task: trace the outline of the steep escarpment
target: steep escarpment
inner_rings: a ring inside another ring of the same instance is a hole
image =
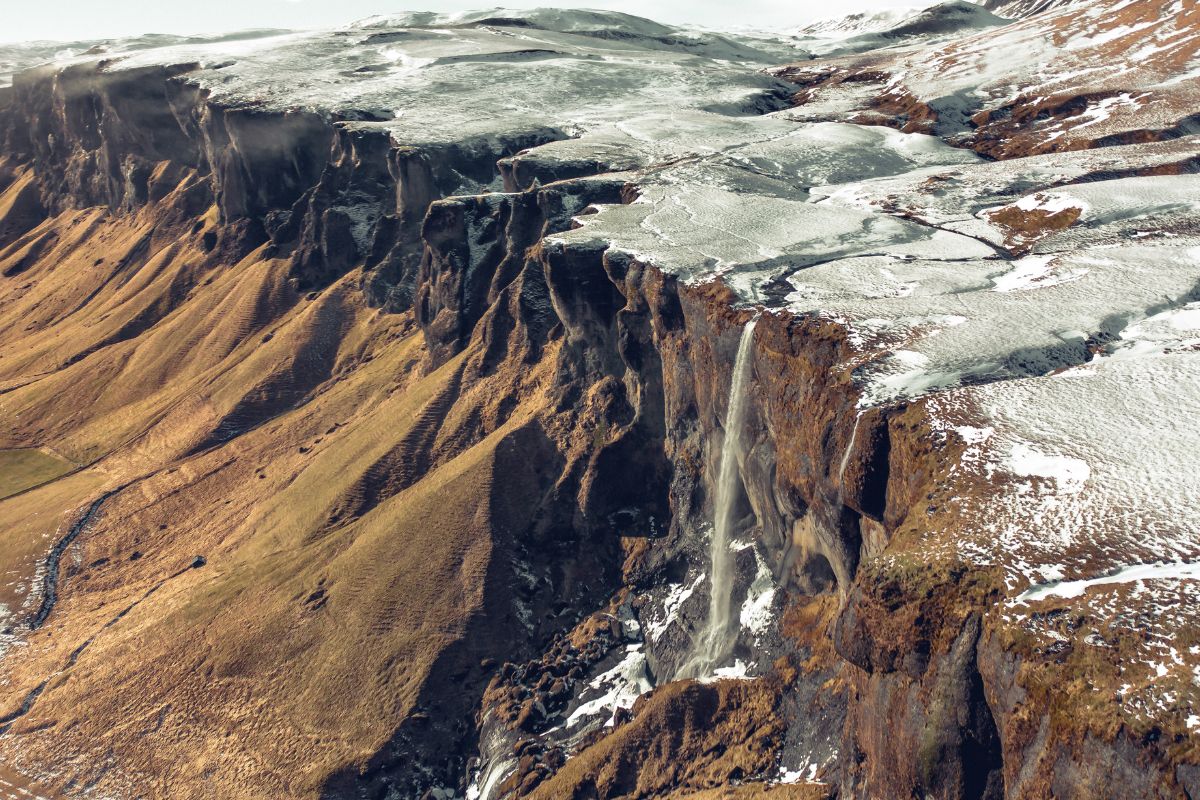
[[[204,179],[182,214],[199,216],[210,203],[217,207],[219,226],[204,246],[226,250],[226,258],[236,258],[266,242],[298,251],[291,270],[300,289],[324,287],[365,260],[369,266],[368,290],[372,301],[398,311],[409,306],[421,255],[420,226],[431,201],[467,188],[486,186],[499,179],[497,159],[563,135],[550,130],[472,140],[443,147],[405,148],[391,141],[386,131],[359,128],[334,116],[302,111],[273,112],[212,102],[207,90],[186,80],[199,63],[109,71],[102,60],[64,69],[46,68],[20,74],[12,87],[5,127],[5,152],[36,171],[41,204],[52,211],[91,206],[130,211],[162,199],[184,170]],[[10,215],[14,230],[22,216]]]
[[[187,68],[110,73],[93,67],[21,76],[7,120],[6,203],[6,411],[14,422],[5,445],[51,447],[77,466],[70,478],[9,500],[13,568],[35,570],[40,542],[61,518],[74,534],[45,566],[57,593],[52,612],[5,669],[12,700],[4,716],[14,762],[40,773],[39,763],[72,765],[51,782],[67,792],[85,785],[199,796],[352,793],[364,786],[388,787],[404,796],[459,783],[474,732],[466,725],[491,668],[569,625],[619,585],[620,534],[641,535],[666,518],[666,460],[652,455],[661,415],[642,415],[614,373],[623,362],[615,344],[565,343],[555,301],[568,319],[612,313],[601,294],[565,280],[556,299],[532,246],[589,202],[619,199],[620,180],[506,198],[513,218],[483,228],[506,250],[496,280],[453,286],[437,277],[456,256],[440,247],[441,216],[424,211],[439,195],[499,178],[498,159],[542,135],[510,144],[412,149],[305,114],[260,114],[214,104],[175,77]],[[399,293],[420,286],[417,314],[381,315],[371,310],[371,287]],[[240,741],[207,766],[186,756],[223,739],[234,725]],[[89,739],[124,754],[119,763],[94,758]],[[309,718],[313,706],[342,709],[343,721]],[[411,555],[387,558],[378,548],[401,544]],[[627,467],[646,449],[651,455],[641,473]],[[439,305],[456,321],[439,334]],[[271,678],[291,663],[295,682]],[[24,511],[46,505],[63,511],[47,516]],[[249,709],[242,686],[260,699]],[[116,687],[141,685],[136,698]],[[302,651],[310,669],[293,670]]]
[[[530,16],[380,19],[336,34],[283,36],[231,56],[209,46],[29,71],[5,95],[0,173],[0,459],[38,447],[67,467],[0,501],[5,585],[0,592],[0,761],[67,796],[508,798],[723,797],[1001,798],[1071,796],[1186,797],[1196,793],[1194,560],[1195,436],[1184,421],[1195,406],[1196,201],[1191,137],[988,163],[931,136],[835,122],[806,123],[777,108],[780,82],[725,57],[751,44],[679,36],[630,18]],[[718,659],[692,678],[716,606],[729,609]],[[730,569],[712,567],[718,504]],[[506,96],[470,80],[482,71],[511,80]]]
[[[663,378],[664,449],[671,464],[671,528],[645,545],[633,543],[624,571],[633,593],[602,614],[622,623],[613,628],[593,617],[543,659],[504,673],[490,687],[481,716],[487,756],[502,763],[499,773],[483,770],[490,796],[519,795],[545,782],[546,797],[593,791],[602,796],[704,789],[734,780],[768,780],[795,768],[835,783],[844,716],[851,707],[850,743],[871,735],[854,727],[857,716],[884,721],[890,736],[869,743],[873,776],[846,778],[845,788],[869,796],[901,796],[918,787],[952,796],[984,796],[973,783],[1001,785],[999,744],[973,655],[979,626],[958,634],[953,619],[892,640],[895,650],[912,655],[908,674],[928,680],[933,711],[922,710],[910,739],[899,739],[887,700],[850,694],[854,673],[827,640],[842,604],[839,624],[854,627],[858,606],[853,592],[860,557],[884,550],[896,524],[885,519],[884,497],[898,497],[920,462],[897,464],[890,480],[888,448],[908,431],[875,412],[855,421],[853,385],[844,364],[849,354],[842,328],[813,318],[767,315],[757,325],[747,430],[758,431],[739,456],[741,478],[737,538],[754,544],[739,565],[737,608],[755,604],[755,572],[789,590],[790,637],[769,644],[751,628],[742,631],[734,654],[746,661],[767,659],[753,691],[760,699],[717,709],[715,718],[695,731],[674,717],[651,723],[653,705],[634,704],[630,723],[618,711],[616,731],[589,747],[587,686],[625,680],[665,683],[662,692],[679,691],[670,680],[688,655],[689,629],[699,628],[707,586],[689,579],[707,566],[695,532],[706,529],[715,493],[716,456],[738,335],[751,312],[731,310],[736,298],[715,286],[687,288],[659,271],[609,253],[596,263],[621,288],[626,304],[612,319],[636,352],[652,346]],[[890,674],[897,666],[856,656],[865,634],[849,634],[836,642],[843,658],[870,673]],[[683,621],[655,619],[664,594],[690,583],[697,602],[683,608]],[[683,739],[664,749],[662,762],[642,758],[647,725]],[[896,768],[919,743],[932,739],[924,773],[915,775]],[[760,739],[747,751],[730,751],[730,725]],[[591,350],[602,351],[593,330],[580,326],[575,336],[592,336]],[[628,751],[629,765],[616,769],[614,748]],[[583,745],[583,754],[563,764],[563,754]],[[545,254],[549,264],[566,259],[565,251]],[[899,503],[925,504],[920,496]],[[631,670],[630,651],[641,659]],[[731,714],[742,722],[719,721]]]

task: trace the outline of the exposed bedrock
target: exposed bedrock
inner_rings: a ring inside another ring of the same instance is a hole
[[[289,206],[318,178],[330,147],[329,124],[313,113],[267,114],[248,109],[223,108],[207,102],[203,92],[182,79],[192,67],[187,64],[103,72],[99,63],[56,69],[31,70],[15,78],[12,103],[3,121],[6,152],[31,163],[38,172],[47,206],[52,209],[101,205],[116,209],[133,209],[153,200],[155,170],[162,161],[211,176],[211,189],[226,224],[249,218],[256,221],[271,210]]]
[[[812,670],[785,684],[784,696],[799,696],[824,686],[827,714],[839,715],[836,686],[846,687],[845,725],[830,748],[840,755],[838,782],[847,797],[1003,798],[1028,796],[1030,773],[1046,785],[1090,752],[1127,766],[1131,759],[1169,764],[1162,751],[1118,735],[1061,736],[1059,766],[1029,766],[1029,732],[1010,721],[1032,712],[1002,687],[997,669],[1018,670],[1022,655],[990,642],[986,630],[1000,593],[990,572],[930,563],[907,567],[872,563],[897,535],[914,535],[956,453],[930,433],[922,404],[859,410],[844,330],[828,320],[767,311],[757,325],[747,400],[746,444],[741,453],[738,534],[760,543],[776,582],[784,586],[810,627],[788,635],[831,640],[837,655],[811,640],[798,650]],[[649,535],[644,545],[628,543],[623,582],[636,593],[677,578],[685,562],[702,560],[701,533],[710,522],[734,360],[742,330],[752,315],[721,283],[686,284],[600,242],[563,246],[551,238],[531,250],[529,230],[550,231],[563,198],[579,198],[587,181],[565,181],[529,193],[457,198],[435,205],[425,228],[430,246],[421,289],[429,299],[422,318],[432,353],[453,353],[471,319],[449,310],[483,307],[516,269],[546,290],[551,312],[531,294],[517,307],[538,309],[537,324],[561,329],[560,376],[564,408],[582,391],[620,397],[599,425],[617,424],[624,433],[594,453],[580,506],[586,518],[599,515],[621,535]],[[483,708],[484,769],[505,761],[489,786],[496,797],[526,792],[557,775],[562,758],[552,732],[573,709],[570,693],[619,660],[620,646],[645,645],[647,677],[660,685],[675,674],[690,645],[676,636],[649,642],[624,630],[591,637],[585,624],[543,658],[509,669],[494,683]],[[670,488],[667,507],[638,506],[637,487],[664,484]],[[1139,784],[1138,797],[1170,796],[1175,780],[1164,772]],[[584,750],[621,747],[621,720],[612,739],[574,741]],[[497,324],[488,311],[475,331],[486,338]],[[571,787],[596,784],[572,767]],[[738,654],[754,656],[754,644],[741,640]],[[621,603],[603,613],[619,621]],[[791,720],[793,728],[813,727],[811,720]]]
[[[858,413],[843,330],[829,321],[767,312],[758,323],[749,385],[746,429],[751,435],[741,452],[738,534],[761,542],[776,580],[815,610],[802,637],[823,638],[840,596],[843,609],[836,642],[852,667],[825,648],[810,671],[787,684],[786,695],[801,695],[824,683],[849,680],[852,703],[845,734],[851,747],[826,741],[831,750],[867,754],[861,764],[846,763],[844,785],[855,797],[909,797],[914,790],[945,798],[1002,797],[999,742],[975,661],[981,620],[939,622],[894,630],[886,662],[859,653],[868,635],[854,630],[862,593],[854,588],[859,561],[879,553],[912,506],[922,504],[932,451],[917,440],[897,449],[892,438],[919,437],[921,432],[877,409]],[[564,404],[577,405],[579,394],[600,393],[621,399],[599,423],[625,432],[594,452],[580,505],[585,517],[599,517],[623,535],[650,535],[649,547],[631,547],[624,580],[633,589],[653,587],[704,553],[697,543],[711,516],[732,369],[741,331],[754,312],[737,308],[736,298],[719,283],[687,285],[601,243],[565,247],[550,240],[531,252],[531,230],[544,231],[565,198],[579,198],[587,181],[569,181],[522,194],[456,198],[435,204],[425,227],[429,244],[418,310],[433,354],[452,355],[465,337],[463,330],[514,273],[524,274],[522,307],[540,311],[514,323],[561,326],[560,377]],[[570,694],[597,672],[611,667],[623,634],[595,636],[585,624],[541,660],[510,668],[493,684],[480,717],[485,745],[482,783],[497,797],[530,790],[558,771],[561,751],[537,740],[570,710]],[[659,682],[669,680],[687,656],[688,642],[668,637],[647,644],[647,672]],[[638,495],[647,484],[669,487],[669,504],[656,508],[639,505]],[[893,723],[902,716],[912,736],[894,736]],[[839,702],[826,696],[824,711],[838,720]],[[528,291],[544,284],[550,308]],[[911,752],[924,752],[924,766],[914,769]],[[495,319],[475,326],[486,339]],[[915,705],[909,703],[914,685],[925,694]],[[751,656],[750,642],[741,642],[740,655]],[[801,648],[806,659],[822,648]],[[812,719],[792,722],[815,729]],[[615,605],[607,617],[621,618]]]
[[[418,288],[414,310],[436,364],[462,351],[485,312],[494,305],[501,293],[520,275],[525,276],[519,301],[521,323],[531,328],[530,341],[543,340],[547,328],[558,322],[547,291],[535,292],[533,287],[544,287],[546,277],[536,248],[545,235],[568,229],[572,218],[592,203],[619,203],[622,182],[611,179],[591,179],[560,183],[550,191],[535,190],[517,194],[493,194],[445,199],[431,205],[422,229],[423,259],[416,277]]]
[[[371,301],[395,312],[412,306],[425,247],[421,231],[430,205],[443,197],[475,192],[502,183],[498,158],[563,137],[552,129],[535,129],[528,133],[447,144],[413,146],[397,145],[386,132],[360,126],[334,125],[330,157],[315,187],[305,193],[290,210],[274,213],[267,222],[276,243],[296,242],[296,273],[304,286],[321,287],[364,260],[367,270],[363,285]]]
[[[10,215],[0,239],[13,237],[21,220],[41,212],[95,206],[130,211],[161,199],[182,169],[203,175],[208,198],[197,197],[197,215],[212,199],[220,212],[222,242],[235,259],[268,239],[291,254],[296,285],[303,290],[325,287],[357,265],[365,263],[364,287],[371,302],[397,312],[411,306],[424,247],[420,231],[430,202],[454,194],[472,193],[513,180],[512,171],[497,162],[530,147],[566,137],[561,131],[534,125],[528,131],[451,143],[410,145],[393,141],[385,130],[308,111],[272,112],[216,104],[186,78],[195,64],[107,70],[98,62],[62,68],[33,69],[18,76],[0,104],[0,141],[9,158],[32,165],[38,176],[38,192],[21,200],[29,209],[23,216]]]

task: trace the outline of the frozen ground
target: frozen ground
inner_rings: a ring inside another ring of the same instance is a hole
[[[998,131],[983,137],[993,144],[1026,153],[1141,140],[1141,131],[1193,132],[1191,119],[1200,93],[1200,5],[1182,0],[1098,0],[1055,4],[1051,10],[1004,25],[962,24],[955,36],[894,37],[904,26],[861,37],[866,47],[853,47],[855,39],[811,45],[819,60],[798,62],[787,71],[819,79],[799,113],[820,116],[825,108],[847,115],[888,118],[900,126],[930,125],[941,135],[973,136],[980,125]],[[1000,15],[1018,16],[1030,10],[1034,2],[1015,2],[997,9]],[[918,105],[933,115],[912,119],[908,110]],[[856,80],[840,82],[850,74]]]
[[[572,137],[652,111],[673,113],[706,108],[723,115],[751,113],[764,95],[783,85],[761,71],[766,66],[806,55],[780,39],[771,40],[673,28],[635,17],[613,13],[543,9],[520,11],[495,10],[461,15],[414,13],[369,19],[343,30],[288,33],[273,32],[214,40],[172,40],[147,50],[142,41],[110,43],[105,58],[117,56],[106,69],[119,70],[154,64],[198,64],[186,79],[207,88],[216,102],[267,109],[308,109],[361,121],[357,124],[389,130],[398,143],[417,144],[553,130]],[[70,50],[60,53],[59,63],[95,61],[96,55],[72,55]]]
[[[282,30],[248,30],[222,35],[189,37],[161,34],[70,42],[44,41],[14,42],[0,43],[0,88],[11,85],[14,73],[47,63],[67,63],[81,57],[125,54],[143,50],[185,45],[215,45],[240,41],[264,39],[286,33]]]
[[[563,245],[598,239],[691,279],[701,280],[718,273],[745,292],[747,299],[761,299],[762,289],[772,279],[809,265],[866,253],[887,252],[901,257],[918,252],[948,252],[958,259],[966,252],[981,256],[992,253],[991,249],[958,234],[940,231],[886,215],[814,203],[809,189],[835,181],[893,175],[933,164],[973,164],[977,157],[947,146],[931,137],[898,133],[892,130],[831,123],[803,125],[769,116],[745,120],[746,144],[724,147],[712,155],[650,171],[640,182],[640,198],[631,205],[607,207],[600,214],[579,219],[583,228],[550,240]]]

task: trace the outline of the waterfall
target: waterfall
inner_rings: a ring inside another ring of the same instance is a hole
[[[718,477],[710,556],[710,597],[708,614],[705,625],[693,642],[692,651],[687,661],[680,667],[678,677],[706,677],[729,655],[736,640],[736,635],[731,635],[732,599],[735,560],[730,548],[731,535],[741,479],[738,458],[742,448],[741,439],[745,421],[746,385],[751,373],[755,318],[748,323],[742,333],[733,370]]]
[[[842,486],[842,482],[857,439],[860,423],[864,412],[860,409],[856,415],[851,437],[845,450],[841,460],[838,472],[838,481],[839,485],[838,489],[839,495],[843,492]]]

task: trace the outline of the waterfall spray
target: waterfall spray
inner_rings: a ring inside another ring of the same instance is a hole
[[[739,485],[741,481],[738,458],[742,450],[741,438],[745,422],[746,386],[751,372],[755,318],[748,323],[742,333],[733,370],[719,470],[710,556],[710,597],[708,615],[704,627],[693,642],[691,655],[679,670],[678,678],[705,677],[729,655],[737,637],[731,634],[732,596],[734,580],[734,554],[729,550]]]

